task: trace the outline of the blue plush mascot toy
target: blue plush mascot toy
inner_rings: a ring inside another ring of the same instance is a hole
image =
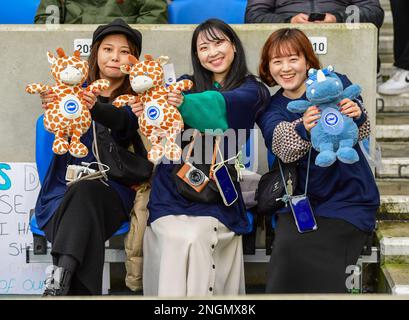
[[[352,84],[344,90],[342,82],[335,72],[331,65],[322,70],[310,69],[308,73],[309,77],[306,82],[306,96],[308,100],[298,100],[290,102],[287,107],[288,110],[295,113],[301,113],[307,110],[311,106],[317,105],[321,111],[321,117],[316,126],[311,129],[311,137],[312,145],[319,153],[316,158],[315,165],[322,167],[327,167],[333,164],[337,158],[344,163],[351,164],[359,160],[358,153],[352,148],[358,142],[358,128],[353,119],[342,114],[339,110],[338,103],[345,98],[354,99],[360,95],[361,89],[360,85]]]

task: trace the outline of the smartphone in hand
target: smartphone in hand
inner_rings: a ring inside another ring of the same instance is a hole
[[[323,21],[325,19],[326,15],[327,14],[323,13],[313,12],[314,13],[310,13],[309,16],[308,21],[312,22],[315,21]]]

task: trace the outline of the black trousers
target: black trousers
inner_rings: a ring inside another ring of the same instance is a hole
[[[405,0],[390,0],[393,19],[394,37],[394,54],[395,66],[402,69],[409,70],[409,1]]]
[[[102,281],[105,247],[105,241],[110,238],[127,218],[125,214],[121,199],[115,190],[98,180],[78,181],[68,189],[61,204],[51,219],[44,228],[46,237],[52,244],[52,253],[54,261],[58,261],[59,255],[69,255],[77,260],[78,265],[71,282],[69,295],[97,295],[102,293]]]
[[[361,231],[351,224],[339,219],[316,217],[318,229],[312,232],[300,234],[297,230],[292,214],[279,214],[277,221],[273,246],[267,276],[266,293],[347,293],[346,279],[352,273],[346,273],[347,267],[355,265],[358,259],[369,234]]]

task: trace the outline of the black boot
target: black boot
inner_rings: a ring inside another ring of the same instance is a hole
[[[55,296],[54,279],[54,273],[56,269],[58,267],[54,265],[51,265],[47,267],[45,272],[46,274],[46,278],[44,282],[45,288],[42,296],[44,297],[49,296]]]
[[[66,296],[69,290],[72,274],[71,272],[61,267],[53,266],[54,267],[51,271],[50,276],[47,277],[45,281],[45,289],[42,297],[49,296]]]

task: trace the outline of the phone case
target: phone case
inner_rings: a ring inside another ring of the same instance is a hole
[[[236,202],[238,198],[238,194],[230,175],[226,166],[222,165],[214,170],[214,179],[218,188],[223,201],[226,206],[230,206]],[[225,192],[230,192],[228,191],[236,193],[233,200],[229,202],[226,198]],[[223,188],[228,188],[228,190],[223,190]]]
[[[290,205],[295,221],[297,228],[300,233],[308,232],[316,230],[318,228],[308,197],[303,195],[301,196],[292,196],[290,199]]]

